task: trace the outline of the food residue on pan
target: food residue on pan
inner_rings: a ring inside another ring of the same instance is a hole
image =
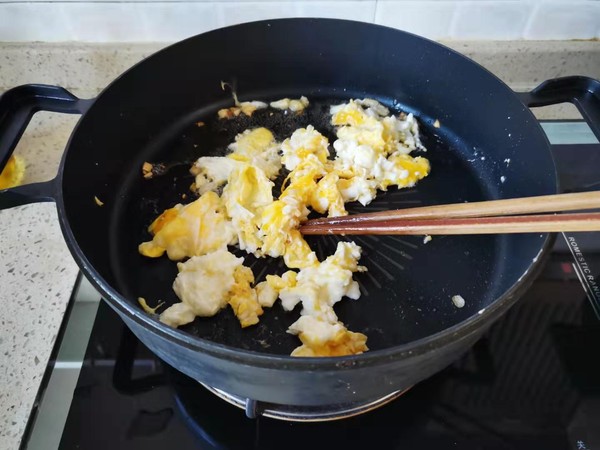
[[[242,102],[237,105],[227,108],[220,109],[218,112],[218,117],[221,119],[230,119],[238,116],[241,114],[251,117],[254,112],[260,109],[263,109],[267,107],[266,103],[258,101],[253,101],[249,102]]]
[[[434,128],[440,128],[441,126],[440,121],[437,119],[436,119],[433,124]]]
[[[264,109],[269,106],[274,109],[296,112],[302,112],[309,104],[308,99],[304,96],[302,96],[298,99],[285,98],[270,102],[269,104],[259,101],[255,101],[239,102],[236,91],[230,83],[221,82],[221,89],[230,88],[234,104],[234,106],[220,109],[217,114],[219,119],[230,119],[243,114],[250,117],[256,111],[260,109]],[[203,126],[205,122],[197,122],[197,126]]]
[[[148,162],[144,162],[142,165],[142,176],[146,179],[151,179],[157,176],[163,175],[167,172],[168,168],[165,163],[156,163],[156,164]]]
[[[172,288],[181,302],[166,308],[160,315],[160,321],[174,327],[192,322],[195,318],[212,316],[230,305],[243,328],[258,323],[261,315],[279,299],[284,310],[291,311],[301,303],[300,317],[288,328],[288,332],[298,336],[301,344],[292,352],[292,356],[337,356],[361,353],[368,350],[365,334],[350,331],[336,316],[334,305],[345,297],[358,301],[361,292],[353,274],[367,269],[359,265],[362,248],[353,242],[338,242],[335,253],[320,261],[298,229],[312,211],[332,217],[346,215],[345,203],[357,201],[366,206],[381,192],[393,186],[400,188],[411,187],[429,174],[430,166],[426,157],[410,155],[415,150],[426,150],[420,140],[418,122],[412,114],[391,114],[387,107],[372,99],[356,99],[330,108],[331,123],[335,128],[337,139],[332,143],[313,126],[297,129],[280,143],[266,127],[248,129],[236,136],[224,157],[199,157],[191,169],[199,198],[186,205],[176,204],[158,216],[149,227],[152,239],[139,245],[139,253],[155,259],[165,254],[177,263],[178,273]],[[257,257],[281,257],[289,270],[281,275],[267,274],[265,282],[256,283],[251,268],[244,265],[244,258],[233,255],[227,248],[233,246]],[[271,103],[271,108],[296,111],[309,107],[309,100],[302,96],[299,100],[283,99]],[[274,181],[280,174],[283,167],[287,175],[278,196],[274,189]],[[228,113],[219,111],[218,118],[236,116],[236,110],[228,109]],[[246,113],[234,94],[238,114]],[[263,108],[263,102],[244,102]]]
[[[251,117],[256,110],[267,108],[267,104],[260,101],[255,101],[239,102],[236,91],[232,84],[221,81],[221,89],[224,90],[228,87],[231,91],[231,94],[234,102],[234,106],[220,109],[217,114],[219,119],[229,119],[237,117],[241,114]]]
[[[432,236],[428,235],[425,235],[423,239],[423,243],[426,244],[432,240]]]
[[[104,206],[104,202],[103,202],[96,196],[94,196],[94,202],[95,202],[97,206],[101,207]]]
[[[271,102],[270,105],[271,108],[282,110],[289,110],[293,112],[298,112],[302,111],[309,106],[309,100],[303,96],[298,99],[292,99],[286,98]]]
[[[451,299],[453,303],[457,308],[461,308],[465,306],[465,299],[460,295],[453,295]]]
[[[154,308],[150,307],[147,303],[146,299],[142,297],[138,297],[138,302],[144,311],[150,314],[156,314],[156,312],[160,307],[164,305],[164,302],[160,301],[158,303]]]

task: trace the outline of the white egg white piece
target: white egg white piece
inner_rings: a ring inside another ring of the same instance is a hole
[[[195,176],[195,188],[200,195],[210,191],[214,191],[226,183],[232,171],[242,163],[233,159],[221,157],[200,157],[194,164],[191,171]]]
[[[177,263],[179,272],[173,284],[173,289],[180,300],[193,312],[194,316],[206,317],[215,315],[218,311],[227,305],[229,299],[228,294],[235,283],[234,274],[235,268],[243,264],[243,258],[238,258],[225,249],[201,256],[194,256],[184,263]],[[176,312],[188,318],[187,308],[175,304],[164,311],[161,315],[161,321],[168,320],[171,326],[183,325],[183,323],[174,324]],[[170,309],[175,307],[175,311]]]

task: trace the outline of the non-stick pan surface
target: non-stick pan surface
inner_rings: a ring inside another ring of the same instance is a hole
[[[502,279],[507,269],[504,254],[509,236],[475,236],[437,237],[425,245],[422,237],[373,236],[369,237],[347,237],[364,248],[361,263],[368,268],[368,272],[356,275],[362,295],[358,301],[346,300],[335,306],[340,318],[352,330],[366,333],[369,337],[369,347],[374,350],[400,345],[440,331],[461,321],[486,307],[507,288]],[[264,126],[272,130],[279,140],[287,138],[297,128],[313,125],[333,142],[336,132],[330,124],[329,105],[346,101],[348,96],[338,98],[311,96],[311,105],[304,114],[289,114],[275,110],[258,111],[250,118],[244,116],[229,120],[216,119],[215,107],[175,123],[140,152],[138,161],[118,182],[124,195],[115,203],[110,232],[115,237],[110,248],[112,267],[117,277],[117,286],[127,298],[143,297],[155,303],[160,299],[170,303],[178,301],[171,286],[177,272],[176,264],[166,258],[151,259],[138,255],[137,244],[152,237],[145,230],[158,214],[177,203],[187,203],[196,198],[188,189],[194,178],[189,173],[190,163],[200,156],[221,156],[237,134],[248,128]],[[450,139],[430,124],[422,123],[423,141],[428,151],[422,154],[431,160],[432,174],[412,189],[393,189],[379,194],[377,200],[365,208],[357,202],[347,206],[350,212],[371,211],[421,205],[481,200],[496,196],[501,183],[499,178],[492,175],[490,168],[499,163],[508,174],[509,162],[497,162],[482,149],[466,148],[464,142]],[[298,318],[299,310],[287,312],[277,305],[265,311],[258,325],[242,330],[231,310],[227,309],[212,318],[202,318],[181,329],[194,335],[224,344],[262,352],[288,354],[298,343],[297,338],[286,333],[286,329]],[[268,274],[280,274],[286,270],[282,258],[256,258],[238,250],[236,255],[245,257],[245,263],[251,267],[258,283]],[[143,180],[139,169],[144,160],[165,162],[173,168],[164,175],[150,180]],[[308,241],[321,260],[334,252],[339,237],[310,237]],[[466,306],[459,310],[450,298],[457,293],[467,299]],[[282,176],[274,188],[275,196],[279,193]],[[202,128],[196,125],[200,120],[206,124]]]

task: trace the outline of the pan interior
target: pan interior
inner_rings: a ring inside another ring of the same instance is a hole
[[[458,236],[436,237],[425,245],[422,237],[367,236],[359,237],[307,237],[320,260],[333,253],[339,239],[353,240],[364,249],[360,263],[369,269],[366,273],[354,274],[361,287],[361,298],[356,301],[346,299],[336,305],[337,314],[350,330],[366,333],[370,350],[396,346],[443,330],[475,314],[504,292],[508,287],[502,279],[504,236]],[[189,173],[190,164],[200,156],[222,156],[237,134],[249,128],[266,126],[280,141],[290,136],[295,129],[312,124],[332,142],[335,138],[334,128],[329,124],[329,105],[345,101],[350,97],[311,97],[311,106],[303,114],[289,114],[271,109],[258,111],[251,117],[241,116],[231,120],[216,120],[216,111],[221,105],[211,105],[177,120],[145,148],[121,181],[122,193],[113,209],[110,225],[110,259],[118,290],[131,301],[143,296],[152,306],[162,299],[168,305],[178,301],[171,287],[177,273],[176,264],[165,257],[152,260],[137,253],[137,244],[152,238],[145,229],[164,209],[195,199],[189,189],[194,177]],[[488,199],[496,196],[497,182],[489,177],[483,163],[473,164],[473,158],[482,161],[477,151],[450,134],[444,127],[434,129],[431,118],[420,117],[422,141],[428,150],[424,155],[431,161],[432,173],[412,189],[394,189],[379,193],[376,200],[366,207],[356,203],[346,205],[349,213]],[[286,333],[287,328],[298,318],[300,308],[286,313],[277,302],[273,308],[265,310],[258,325],[242,330],[229,307],[213,318],[199,318],[181,329],[198,337],[239,348],[277,354],[289,354],[298,344],[297,338]],[[236,255],[245,257],[245,264],[252,268],[257,282],[263,281],[267,274],[282,274],[286,269],[281,258],[257,258],[230,247]],[[146,181],[139,175],[143,161],[168,163],[171,168],[165,175]],[[458,309],[450,299],[456,294],[465,297],[465,307]],[[281,178],[274,188],[274,197],[280,193]],[[404,108],[385,102],[397,112]]]

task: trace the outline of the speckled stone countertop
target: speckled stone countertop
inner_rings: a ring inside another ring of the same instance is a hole
[[[58,222],[56,206],[52,203],[21,206],[0,212],[0,296],[2,303],[0,313],[0,450],[17,448],[26,425],[46,368],[78,273],[78,269],[65,244]],[[56,173],[60,156],[77,118],[70,116],[63,116],[40,113],[35,117],[15,151],[27,162],[25,183],[51,179]]]
[[[77,268],[66,247],[59,228],[54,204],[37,204],[0,211],[0,292],[2,303],[0,313],[0,449],[18,448],[38,392],[77,276]],[[23,83],[44,83],[64,86],[80,97],[93,97],[122,72],[146,56],[165,46],[161,43],[153,44],[21,44],[0,43],[0,92]],[[516,42],[445,42],[451,47],[479,62],[516,90],[531,89],[544,79],[575,74],[600,78],[600,42],[542,42],[520,41]],[[45,181],[55,176],[60,156],[78,117],[43,112],[35,115],[16,151],[27,163],[25,182]],[[535,111],[539,118],[579,118],[573,107],[564,107],[544,108]]]
[[[0,277],[2,304],[0,311],[1,330],[0,335],[0,448],[5,449],[16,448],[26,424],[55,340],[77,275],[77,267],[66,247],[58,225],[56,207],[52,204],[26,206],[0,213]]]

